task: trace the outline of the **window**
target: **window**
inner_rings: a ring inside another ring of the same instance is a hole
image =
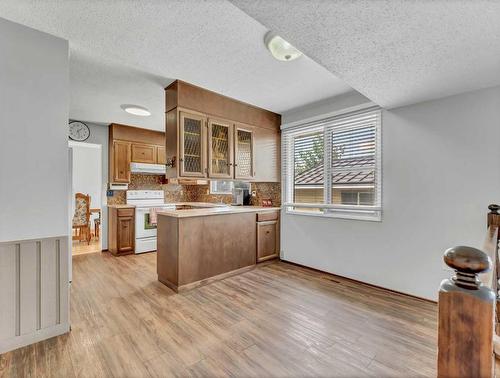
[[[231,194],[233,193],[234,183],[233,181],[219,180],[211,180],[210,183],[210,193],[213,194]]]
[[[282,153],[283,195],[285,207],[288,212],[349,218],[379,220],[381,216],[381,153],[380,149],[381,113],[379,109],[371,109],[337,116],[284,129],[282,133]]]

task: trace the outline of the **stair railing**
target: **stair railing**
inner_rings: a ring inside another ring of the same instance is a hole
[[[449,279],[444,280],[441,284],[439,296],[438,335],[438,377],[479,377],[490,378],[494,377],[495,351],[500,352],[500,339],[495,332],[499,323],[497,318],[498,294],[499,265],[498,250],[498,237],[500,222],[499,205],[490,205],[487,220],[488,229],[482,251],[471,247],[459,246],[447,250],[444,255],[444,262],[455,271],[455,275]]]

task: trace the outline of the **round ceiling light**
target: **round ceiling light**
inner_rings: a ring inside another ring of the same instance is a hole
[[[299,58],[303,53],[278,35],[272,32],[268,32],[265,37],[264,40],[266,46],[271,53],[277,60],[284,61],[291,61]]]
[[[121,107],[125,112],[138,116],[150,116],[151,112],[146,108],[138,105],[124,104],[125,105],[121,105]]]

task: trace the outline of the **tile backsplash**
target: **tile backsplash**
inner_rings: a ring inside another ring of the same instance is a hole
[[[129,186],[129,190],[144,190],[148,189],[155,190],[165,190],[165,202],[220,202],[230,204],[232,201],[232,195],[222,195],[210,194],[209,185],[190,185],[162,184],[161,176],[136,174],[132,174]],[[263,182],[251,183],[251,189],[256,195],[251,197],[251,205],[261,205],[263,199],[271,199],[274,206],[280,206],[281,202],[281,190],[280,183]],[[126,203],[125,191],[114,191],[114,195],[108,198],[108,204],[122,204]]]

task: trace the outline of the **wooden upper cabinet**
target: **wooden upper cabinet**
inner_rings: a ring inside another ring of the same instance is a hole
[[[130,182],[130,173],[131,151],[131,143],[124,141],[113,141],[113,155],[112,171],[113,173],[112,178],[112,182],[119,183],[126,183]]]
[[[177,80],[166,88],[166,130],[167,138],[166,159],[173,164],[168,168],[166,174],[169,179],[184,178],[213,178],[276,182],[280,182],[280,115],[207,90],[181,81]]]
[[[152,130],[142,129],[135,127],[118,124],[109,124],[109,179],[111,183],[130,183],[130,162],[157,164],[165,164],[165,133]]]
[[[235,155],[234,157],[235,179],[253,179],[254,175],[254,145],[253,128],[239,125],[236,125],[234,131],[234,147]]]
[[[156,151],[156,146],[152,145],[132,143],[131,148],[131,162],[146,163],[155,164],[157,160]]]
[[[263,182],[280,182],[280,136],[277,132],[262,128],[254,128],[254,163],[255,163],[253,180]]]
[[[233,178],[233,124],[230,122],[214,119],[208,119],[208,176],[212,178]]]
[[[180,112],[179,135],[179,164],[181,177],[207,177],[206,156],[206,118],[200,115],[184,112]]]
[[[156,163],[159,164],[166,164],[166,150],[164,146],[156,146]]]

